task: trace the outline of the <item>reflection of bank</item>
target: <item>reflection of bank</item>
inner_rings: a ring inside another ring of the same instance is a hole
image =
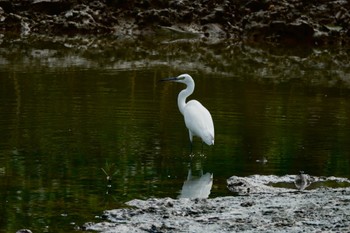
[[[213,174],[209,173],[207,173],[203,175],[203,170],[200,171],[201,175],[199,176],[193,176],[192,173],[192,169],[190,168],[189,167],[187,179],[184,183],[182,187],[181,194],[180,192],[179,198],[208,198],[213,184]]]

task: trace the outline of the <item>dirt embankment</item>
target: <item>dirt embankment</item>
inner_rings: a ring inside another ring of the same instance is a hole
[[[157,30],[162,29],[180,33],[191,33],[205,39],[229,39],[235,42],[245,41],[290,44],[325,45],[350,45],[350,2],[345,0],[318,1],[290,0],[268,0],[264,1],[254,0],[194,0],[144,0],[140,1],[114,0],[100,0],[96,1],[78,0],[0,0],[0,33],[7,33],[25,35],[35,34],[60,35],[64,34],[69,35],[83,34],[108,35],[135,37],[153,34]]]

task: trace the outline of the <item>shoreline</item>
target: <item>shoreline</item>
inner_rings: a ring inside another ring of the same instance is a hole
[[[282,44],[296,46],[322,46],[326,45],[335,46],[344,46],[350,44],[350,14],[346,9],[350,9],[350,3],[346,1],[324,1],[315,3],[298,0],[292,2],[271,0],[262,2],[257,0],[245,1],[218,0],[198,1],[179,0],[165,1],[158,0],[130,1],[114,0],[82,1],[55,0],[15,1],[5,0],[0,2],[0,34],[12,34],[20,36],[35,35],[66,35],[70,36],[79,35],[110,35],[122,38],[128,37],[135,38],[156,35],[157,30],[162,29],[174,34],[185,35],[193,35],[201,39],[210,40],[229,40],[233,43],[243,42],[254,43]]]
[[[235,185],[241,191],[240,195],[211,198],[181,198],[177,199],[167,198],[152,198],[145,200],[134,199],[125,204],[131,207],[105,211],[101,218],[101,222],[95,223],[90,222],[83,225],[81,230],[92,230],[105,233],[116,232],[209,232],[217,233],[238,232],[348,232],[350,228],[350,181],[344,178],[330,177],[308,177],[314,183],[325,182],[319,187],[301,191],[292,188],[271,187],[271,182],[276,184],[281,182],[288,184],[293,182],[295,176],[255,176],[247,177],[231,177],[228,181],[228,188],[233,191]],[[334,184],[347,186],[334,188],[326,186],[326,183],[334,180]],[[251,192],[246,192],[248,187]]]

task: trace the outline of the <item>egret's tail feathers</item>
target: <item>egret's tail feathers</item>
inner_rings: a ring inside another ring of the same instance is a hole
[[[202,139],[206,144],[210,146],[210,145],[214,145],[214,137],[211,135],[207,135],[207,136],[202,138]]]

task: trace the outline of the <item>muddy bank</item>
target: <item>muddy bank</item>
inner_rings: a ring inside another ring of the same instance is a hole
[[[310,184],[318,183],[323,185],[299,191],[292,187],[284,187],[272,188],[279,183],[286,185],[293,183],[294,176],[277,177],[273,176],[254,176],[249,178],[237,177],[231,177],[228,181],[229,190],[234,186],[249,187],[254,192],[242,193],[237,196],[219,197],[211,199],[190,199],[186,198],[176,199],[167,198],[142,200],[133,200],[126,203],[130,208],[118,209],[107,211],[103,214],[101,222],[85,224],[81,229],[92,230],[108,233],[106,232],[348,232],[350,228],[350,195],[349,180],[335,177],[325,178],[309,177]],[[345,185],[345,188],[333,188],[325,186],[329,182],[334,182],[334,185]]]
[[[127,1],[121,0],[101,0],[97,1],[71,0],[28,0],[24,1],[2,0],[0,4],[0,32],[4,34],[10,33],[24,36],[32,34],[59,35],[75,35],[80,34],[87,35],[113,35],[117,37],[130,37],[135,38],[147,35],[153,35],[159,30],[167,31],[173,34],[190,34],[197,38],[209,40],[228,39],[237,42],[243,41],[250,42],[315,45],[344,45],[350,43],[350,2],[345,0],[321,1],[304,1],[300,0],[290,1],[283,1],[271,0],[265,1],[203,0],[199,1],[179,0],[164,1],[160,0]]]

